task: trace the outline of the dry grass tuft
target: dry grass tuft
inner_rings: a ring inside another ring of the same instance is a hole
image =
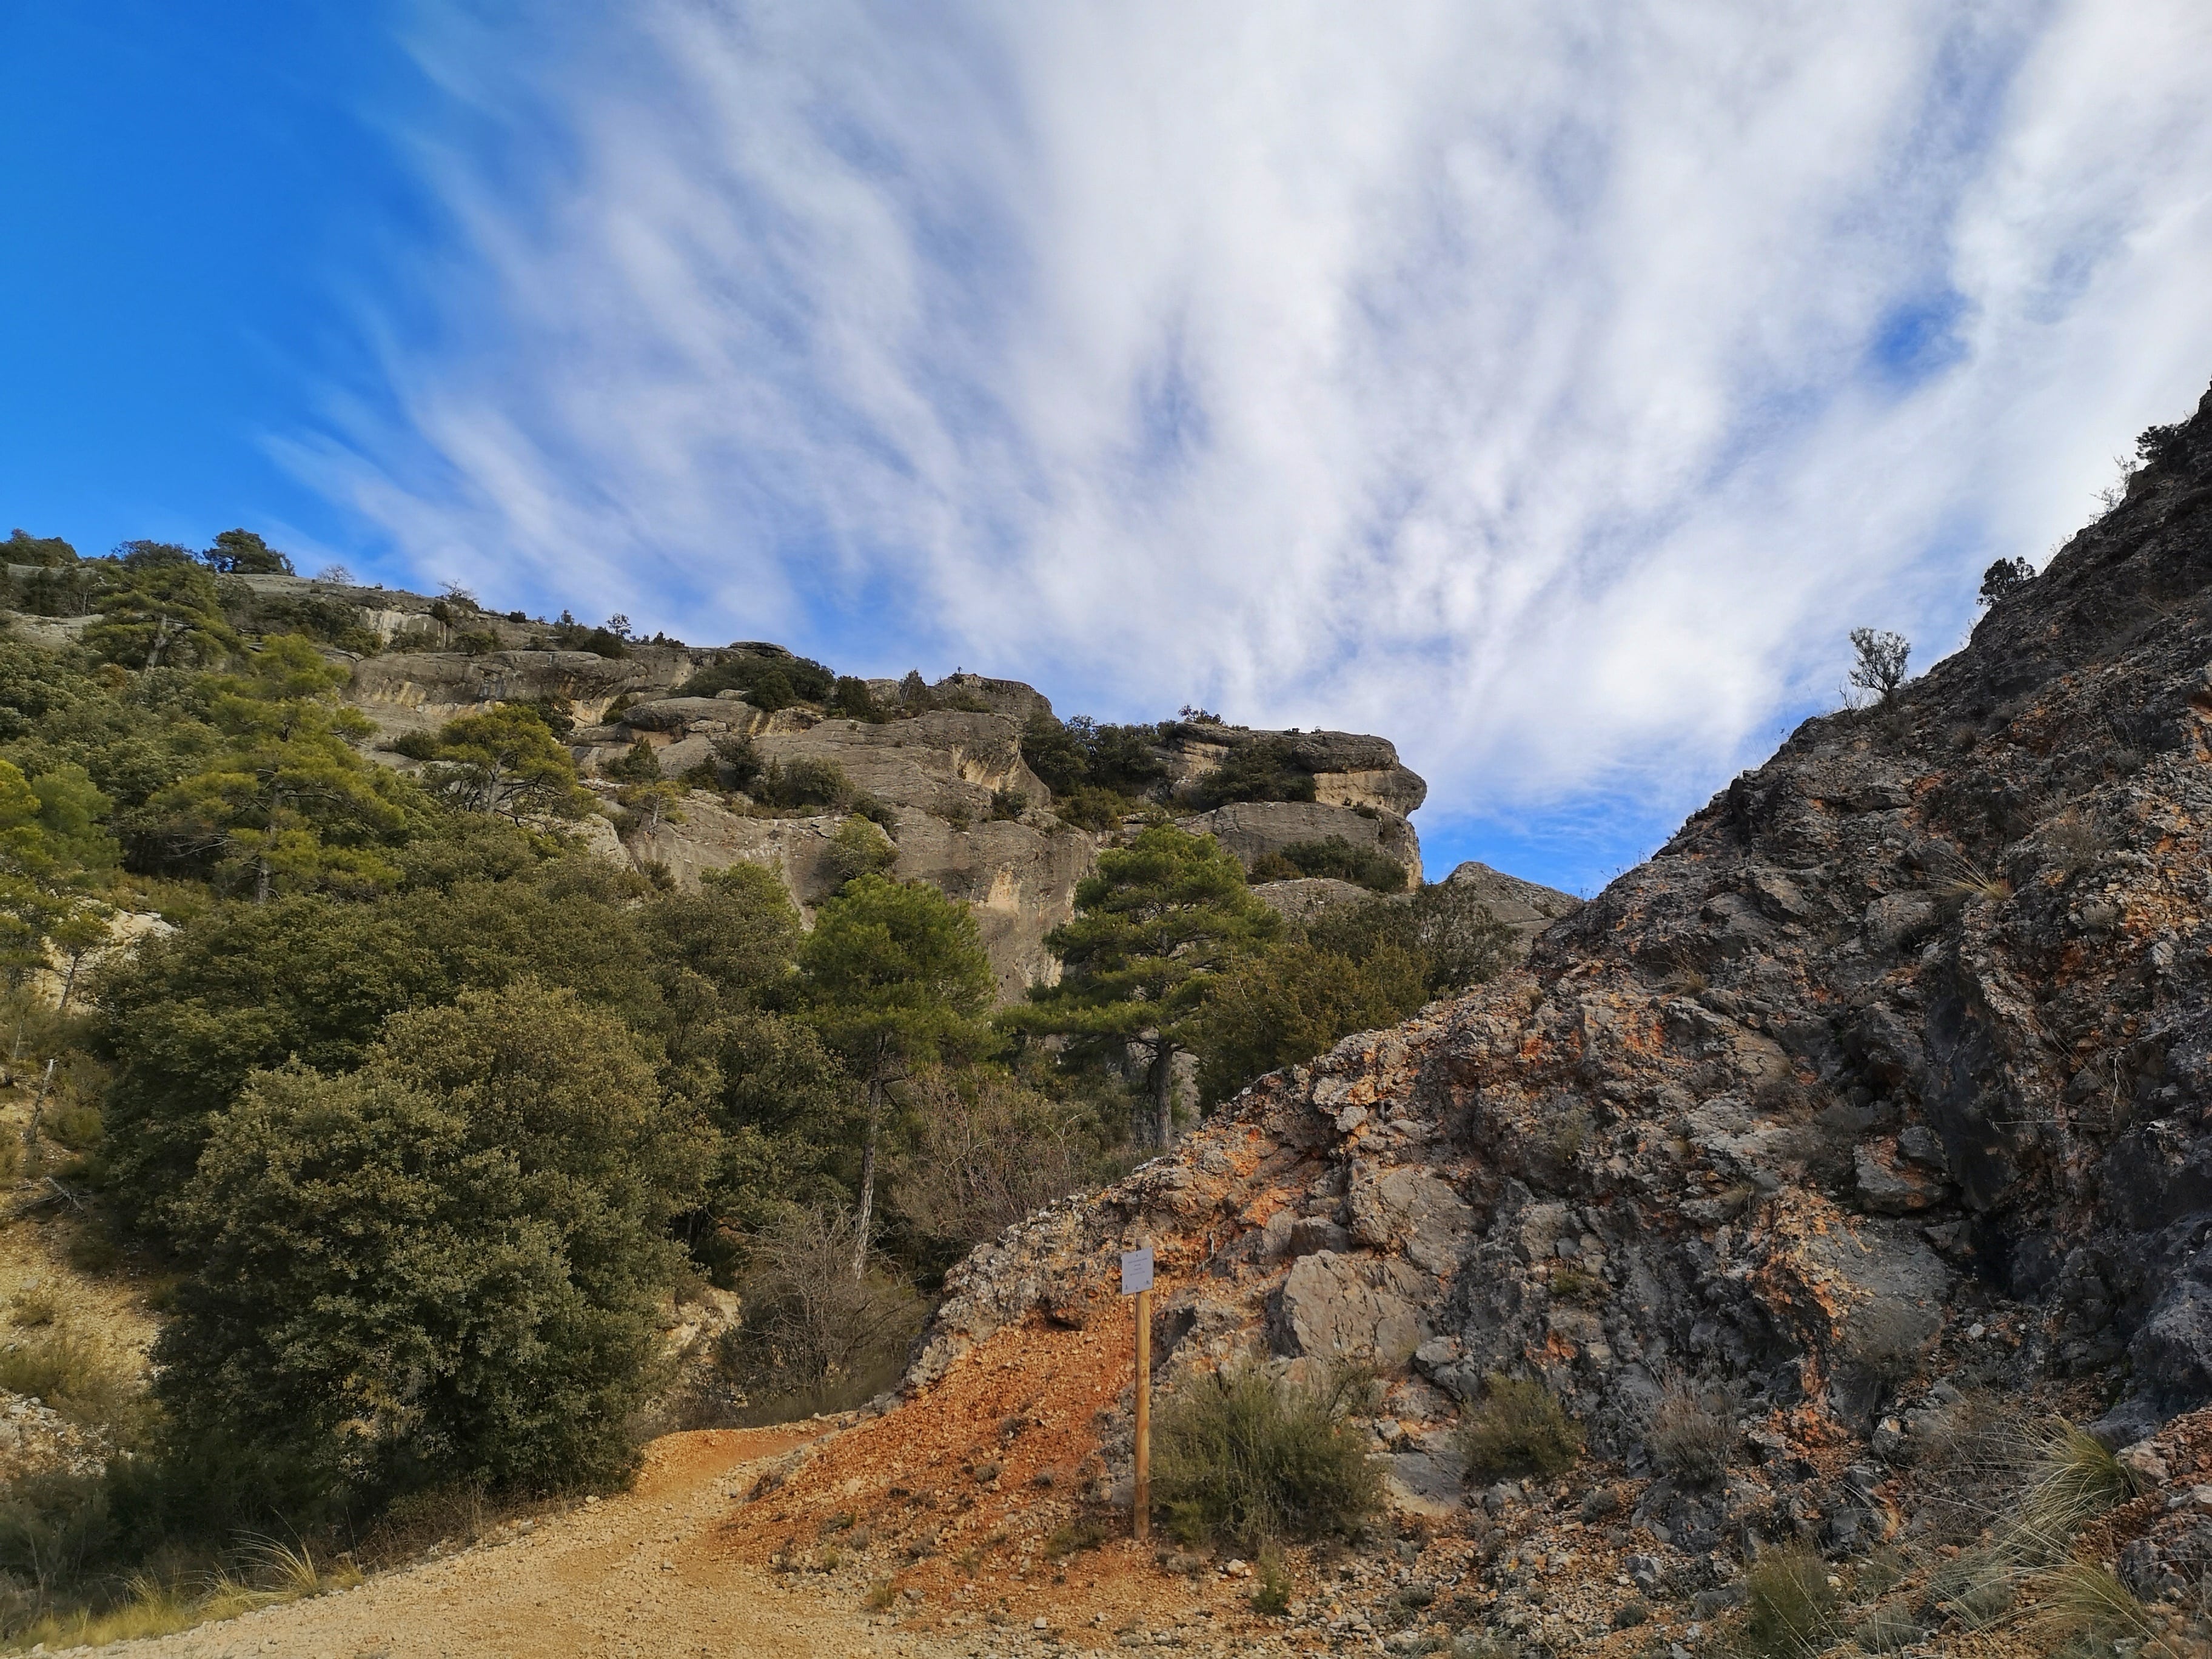
[[[1583,1438],[1581,1425],[1570,1418],[1555,1396],[1540,1382],[1493,1373],[1487,1376],[1483,1401],[1466,1415],[1455,1437],[1455,1447],[1473,1473],[1484,1478],[1531,1474],[1556,1475],[1571,1467],[1580,1455]]]
[[[2021,1529],[2045,1542],[2053,1550],[2063,1550],[2083,1527],[2136,1495],[2136,1478],[2114,1454],[2086,1431],[2069,1423],[2051,1425],[2039,1437],[2021,1507]]]
[[[1724,1397],[1703,1395],[1680,1384],[1669,1388],[1656,1408],[1644,1437],[1644,1446],[1659,1468],[1688,1485],[1710,1487],[1723,1479],[1735,1431],[1734,1417]]]
[[[1759,1659],[1792,1659],[1821,1651],[1836,1636],[1835,1616],[1841,1596],[1831,1582],[1827,1565],[1812,1550],[1794,1547],[1766,1552],[1748,1569],[1745,1579],[1747,1612],[1741,1632],[1745,1652]]]
[[[251,1540],[246,1554],[274,1591],[287,1600],[306,1599],[350,1588],[362,1582],[363,1574],[350,1561],[341,1561],[327,1565],[318,1562],[306,1543],[287,1544],[275,1539],[261,1538]]]

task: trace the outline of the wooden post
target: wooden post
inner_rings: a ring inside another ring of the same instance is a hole
[[[1134,1460],[1133,1503],[1133,1534],[1140,1543],[1149,1537],[1150,1477],[1150,1347],[1151,1296],[1154,1276],[1154,1253],[1150,1244],[1141,1244],[1121,1255],[1121,1286],[1122,1294],[1134,1298]]]
[[[1139,1542],[1148,1540],[1150,1498],[1150,1331],[1152,1292],[1148,1287],[1135,1295],[1135,1360],[1133,1535]]]

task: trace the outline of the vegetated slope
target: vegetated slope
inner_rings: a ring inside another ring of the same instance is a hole
[[[1496,1372],[1538,1376],[1585,1425],[1591,1451],[1623,1485],[1552,1515],[1517,1508],[1546,1489],[1494,1490],[1472,1528],[1571,1526],[1608,1597],[1615,1570],[1651,1590],[1709,1588],[1758,1547],[1798,1539],[1838,1557],[1929,1533],[1943,1502],[1961,1503],[1957,1413],[1977,1395],[2065,1408],[2118,1447],[2212,1400],[2212,394],[2191,422],[2153,433],[2127,497],[1984,617],[1969,646],[1881,707],[1815,719],[1693,817],[1659,854],[1543,935],[1523,970],[1255,1085],[1176,1151],[1094,1199],[1064,1202],[982,1249],[957,1271],[908,1379],[908,1405],[863,1433],[876,1451],[828,1449],[754,1522],[764,1540],[833,1507],[875,1514],[884,1537],[947,1531],[937,1498],[962,1431],[985,1459],[999,1425],[939,1423],[1017,1328],[1046,1364],[1111,1310],[1113,1252],[1149,1238],[1163,1265],[1155,1346],[1165,1386],[1238,1355],[1372,1362],[1392,1384],[1377,1429],[1402,1514],[1465,1518],[1457,1462],[1443,1455],[1443,1429]],[[1668,1391],[1709,1400],[1733,1474],[1701,1480],[1667,1466],[1650,1430]],[[1097,1424],[1090,1462],[1031,1506],[1076,1512],[1126,1492],[1127,1418]],[[1604,1607],[1519,1603],[1510,1565],[1469,1605],[1548,1639],[1595,1640],[1571,1622]],[[2154,1595],[2188,1553],[2186,1490],[2162,1542],[2105,1541],[2137,1594]],[[2144,1479],[2199,1466],[2203,1435],[2184,1421],[2134,1457]],[[916,1437],[935,1446],[936,1474],[902,1495],[881,1451]]]

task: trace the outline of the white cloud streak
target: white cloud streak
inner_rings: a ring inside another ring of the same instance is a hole
[[[1990,556],[2042,550],[2077,524],[2133,431],[2184,411],[2212,372],[2212,19],[2192,0],[2008,6],[1872,0],[1864,4],[1182,3],[726,4],[647,0],[550,43],[425,21],[417,52],[466,117],[419,149],[453,221],[424,270],[412,326],[382,321],[384,383],[287,447],[296,465],[385,530],[416,571],[629,614],[690,637],[783,637],[875,672],[959,662],[1038,680],[1066,706],[1155,714],[1190,696],[1249,719],[1384,731],[1433,779],[1436,811],[1505,817],[1607,798],[1669,811],[1705,792],[1838,678],[1843,628],[1863,619],[1948,643]]]

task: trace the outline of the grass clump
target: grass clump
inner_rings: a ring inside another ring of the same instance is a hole
[[[9,1303],[9,1322],[21,1329],[41,1328],[53,1325],[61,1313],[61,1303],[52,1291],[43,1286],[33,1285],[17,1293]]]
[[[2001,1543],[1999,1547],[1964,1553],[1939,1571],[1930,1586],[1930,1603],[1939,1613],[1972,1630],[1983,1629],[2005,1617],[2013,1608],[2021,1571],[2014,1550]]]
[[[1835,1634],[1832,1626],[1841,1595],[1830,1581],[1826,1564],[1813,1551],[1799,1547],[1772,1550],[1762,1555],[1747,1572],[1745,1582],[1747,1613],[1742,1629],[1744,1652],[1759,1659],[1790,1659],[1819,1651]]]
[[[1923,1640],[1925,1633],[1904,1607],[1891,1603],[1876,1608],[1852,1630],[1852,1640],[1863,1652],[1877,1654],[1894,1653]]]
[[[1486,1379],[1484,1399],[1462,1422],[1454,1445],[1471,1472],[1485,1478],[1532,1474],[1557,1475],[1572,1466],[1581,1454],[1583,1436],[1581,1429],[1542,1382],[1493,1373]]]
[[[1307,1539],[1350,1533],[1381,1504],[1381,1480],[1347,1419],[1365,1390],[1365,1379],[1346,1373],[1328,1387],[1300,1386],[1261,1366],[1228,1368],[1196,1381],[1164,1404],[1157,1429],[1152,1492],[1170,1531],[1188,1542],[1224,1540],[1251,1548],[1285,1536]]]
[[[1547,1283],[1550,1294],[1555,1299],[1595,1307],[1604,1303],[1607,1286],[1601,1277],[1571,1265],[1561,1265],[1553,1270]]]
[[[1048,1559],[1058,1563],[1074,1555],[1099,1547],[1116,1534],[1116,1528],[1107,1518],[1091,1515],[1059,1526],[1048,1534],[1042,1550]]]
[[[248,1553],[273,1591],[285,1600],[307,1599],[354,1587],[362,1582],[363,1573],[349,1561],[319,1562],[305,1542],[288,1544],[276,1539],[262,1538],[252,1542]]]
[[[2057,1547],[2063,1544],[2085,1526],[2137,1493],[2134,1475],[2103,1443],[2077,1425],[2055,1424],[2039,1440],[2021,1509],[2021,1526]]]
[[[207,1621],[230,1619],[279,1598],[220,1576],[203,1591],[196,1594],[178,1584],[142,1577],[131,1579],[121,1602],[99,1612],[85,1609],[47,1612],[7,1638],[10,1650],[22,1651],[43,1645],[46,1651],[155,1638],[181,1631]]]
[[[68,1420],[100,1431],[114,1431],[138,1399],[139,1390],[101,1347],[64,1326],[56,1326],[0,1353],[0,1390],[36,1398]]]
[[[2033,1587],[2036,1606],[2033,1622],[2041,1632],[2064,1641],[2112,1644],[2127,1640],[2148,1644],[2159,1634],[2159,1627],[2146,1607],[2112,1572],[2091,1563],[2072,1562],[2038,1580]]]
[[[1724,1478],[1735,1425],[1725,1401],[1678,1386],[1668,1389],[1655,1411],[1643,1441],[1656,1466],[1688,1486],[1710,1488]]]

